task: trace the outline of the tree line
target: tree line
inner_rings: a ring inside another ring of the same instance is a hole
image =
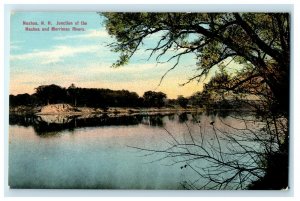
[[[115,90],[99,88],[81,88],[77,87],[73,84],[66,88],[53,84],[49,85],[42,85],[36,88],[35,89],[35,93],[31,94],[31,95],[27,93],[9,96],[10,105],[11,107],[22,106],[41,106],[50,104],[65,103],[75,106],[82,107],[95,107],[99,108],[116,107],[159,107],[174,107],[179,106],[183,108],[192,107],[200,107],[210,109],[233,109],[239,104],[235,101],[216,100],[207,90],[196,93],[189,97],[184,97],[180,94],[177,99],[168,99],[166,94],[162,92],[146,91],[141,97],[135,92],[131,92],[127,90]]]
[[[99,88],[83,88],[77,87],[73,84],[66,88],[53,84],[50,85],[42,85],[35,88],[35,93],[31,94],[26,94],[10,95],[9,99],[11,107],[18,106],[41,106],[51,104],[66,103],[74,106],[83,107],[83,106],[90,107],[97,107],[101,108],[110,107],[133,107],[152,106],[159,107],[163,106],[159,100],[167,97],[163,92],[145,92],[144,97],[139,97],[136,92],[131,92],[127,90],[115,90]],[[151,99],[155,99],[154,101]]]

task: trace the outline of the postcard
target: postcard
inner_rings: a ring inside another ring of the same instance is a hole
[[[9,145],[8,184],[11,189],[129,189],[182,190],[280,190],[289,188],[289,99],[291,14],[282,12],[251,13],[157,12],[45,12],[13,11],[10,15],[9,112]]]

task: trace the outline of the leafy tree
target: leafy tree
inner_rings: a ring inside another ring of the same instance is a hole
[[[188,104],[189,100],[181,95],[179,97],[178,95],[177,101],[180,106],[184,108],[186,108]]]
[[[248,128],[245,120],[245,129],[239,129],[240,135],[231,136],[216,129],[214,121],[210,123],[220,146],[207,149],[202,146],[205,140],[197,145],[191,132],[189,134],[193,143],[181,144],[175,138],[174,145],[168,149],[166,157],[182,155],[192,156],[196,155],[200,158],[209,158],[208,161],[215,161],[212,167],[218,168],[226,165],[234,173],[232,177],[228,178],[223,177],[222,174],[212,172],[207,176],[208,184],[215,183],[217,188],[221,188],[240,177],[238,184],[242,189],[243,183],[240,173],[246,170],[247,174],[259,178],[259,185],[269,183],[263,187],[277,189],[286,187],[288,179],[288,135],[289,101],[290,51],[290,13],[101,13],[106,19],[105,23],[108,33],[116,38],[116,42],[110,44],[112,50],[120,53],[120,58],[112,65],[117,67],[127,64],[130,59],[149,37],[155,35],[159,37],[152,47],[148,48],[150,57],[155,57],[158,63],[175,60],[175,64],[162,76],[161,81],[172,70],[176,68],[184,55],[193,54],[197,60],[196,64],[198,72],[195,76],[187,80],[186,84],[194,80],[201,82],[216,65],[221,71],[211,78],[198,97],[194,99],[197,104],[205,103],[205,100],[211,100],[207,103],[215,102],[226,103],[221,101],[225,99],[250,100],[259,101],[257,109],[260,119],[265,126],[258,131],[254,132]],[[222,149],[219,142],[224,137],[232,143],[241,147],[243,151],[234,149],[236,155],[242,158],[242,153],[249,155],[255,153],[253,164],[261,165],[257,169],[253,169],[248,166],[242,167],[239,160],[233,160],[226,163],[223,159]],[[249,140],[253,139],[261,143],[263,147],[263,151],[252,150],[251,146],[243,145],[245,135],[244,131],[249,131]],[[196,152],[190,155],[190,150],[185,151],[188,145],[201,148]],[[240,67],[233,72],[226,67],[233,62]],[[139,148],[137,149],[160,153],[165,151]],[[274,188],[272,184],[280,180],[284,181]],[[219,150],[211,155],[210,150]],[[178,146],[178,150],[168,151]],[[284,175],[279,179],[275,179],[279,175]],[[266,173],[264,178],[259,174]],[[258,157],[262,162],[255,161]],[[188,166],[191,159],[188,157]],[[217,135],[223,135],[220,139]],[[257,170],[261,171],[258,175]],[[170,54],[169,58],[165,59]]]
[[[166,94],[165,94],[161,92],[160,92],[149,91],[145,92],[143,96],[144,100],[144,102],[145,106],[150,107],[163,107],[165,104],[165,99],[167,98]]]
[[[191,105],[195,106],[202,107],[203,105],[201,97],[202,92],[201,94],[201,92],[198,92],[194,93],[191,97],[190,95],[189,100],[191,104]]]
[[[60,103],[65,102],[66,98],[66,92],[65,88],[63,88],[57,85],[53,84],[51,85],[42,85],[36,88],[35,87],[36,92],[36,96],[41,100],[43,104],[47,104]]]
[[[190,97],[189,99],[192,104],[192,105],[205,108],[208,109],[212,109],[213,107],[213,103],[217,102],[216,101],[216,99],[214,99],[214,96],[216,96],[216,93],[214,93],[211,91],[206,90],[206,85],[204,85],[204,90],[201,92],[197,92]]]
[[[143,43],[145,39],[154,34],[160,33],[161,35],[155,46],[148,49],[151,51],[150,56],[156,55],[157,62],[162,62],[163,55],[174,50],[182,50],[174,53],[167,61],[176,60],[175,65],[170,69],[166,73],[175,68],[180,63],[180,58],[187,54],[194,54],[198,61],[196,64],[199,71],[197,75],[189,79],[187,83],[193,80],[200,80],[207,75],[214,65],[220,65],[229,60],[233,60],[238,63],[244,68],[234,77],[234,84],[230,84],[227,90],[234,90],[245,83],[250,83],[254,79],[259,79],[267,85],[274,100],[276,111],[288,118],[289,105],[290,43],[290,17],[288,13],[102,13],[106,18],[105,22],[108,33],[116,38],[116,42],[110,45],[113,50],[121,53],[119,58],[113,66],[121,66],[127,64],[132,56]]]
[[[22,105],[26,106],[31,105],[33,101],[32,100],[31,96],[29,94],[25,93],[26,94],[19,94],[15,96],[14,95],[10,95],[9,97],[10,105],[13,106],[17,106]]]

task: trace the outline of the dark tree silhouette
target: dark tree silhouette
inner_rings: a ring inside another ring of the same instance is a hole
[[[27,106],[32,104],[33,102],[31,96],[29,94],[25,93],[26,94],[19,94],[15,96],[14,95],[10,95],[9,97],[10,105],[13,106],[23,105]]]
[[[143,96],[144,100],[145,106],[150,107],[163,107],[165,105],[165,101],[167,97],[166,94],[165,94],[161,92],[148,91],[146,92],[145,92]]]
[[[28,94],[10,95],[10,107],[21,106],[41,106],[49,104],[63,103],[67,103],[72,105],[76,107],[83,107],[83,106],[100,108],[115,107],[160,107],[164,106],[166,99],[166,94],[159,92],[145,92],[144,97],[140,97],[136,92],[131,92],[127,90],[114,90],[98,88],[80,88],[75,86],[75,84],[71,84],[67,89],[57,85],[54,84],[50,85],[44,85],[36,87],[36,93],[30,95]]]
[[[188,104],[189,100],[188,102],[188,99],[182,96],[178,96],[177,101],[178,103],[181,107],[186,108]]]
[[[51,85],[43,85],[36,88],[36,96],[41,100],[43,104],[50,104],[57,103],[61,103],[66,101],[66,90],[58,85],[53,84]]]
[[[77,106],[77,102],[78,90],[76,90],[76,87],[74,83],[73,83],[68,87],[67,91],[67,95],[71,98],[72,103],[73,101],[74,106]]]

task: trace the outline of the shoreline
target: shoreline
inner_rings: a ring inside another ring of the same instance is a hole
[[[9,115],[30,115],[43,116],[47,115],[66,116],[92,116],[97,115],[120,116],[143,115],[169,114],[189,112],[193,112],[194,113],[206,111],[236,111],[236,109],[209,108],[191,107],[183,108],[179,106],[171,107],[153,108],[155,107],[148,108],[140,107],[142,108],[122,107],[110,107],[105,109],[101,108],[83,107],[78,107],[72,106],[68,104],[51,104],[44,106],[38,106],[34,107],[30,106],[25,106],[9,107]],[[245,108],[239,108],[238,111],[252,111],[251,109]]]
[[[111,115],[136,115],[143,114],[147,115],[158,114],[164,114],[188,112],[194,112],[203,111],[203,108],[197,108],[193,107],[185,108],[178,107],[178,108],[167,107],[159,108],[141,108],[119,107],[110,107],[106,109],[86,107],[74,107],[67,104],[51,104],[46,106],[40,107],[42,106],[36,107],[27,106],[9,107],[9,114],[32,115],[55,115],[64,116],[97,115],[102,115],[106,114],[110,116]]]

